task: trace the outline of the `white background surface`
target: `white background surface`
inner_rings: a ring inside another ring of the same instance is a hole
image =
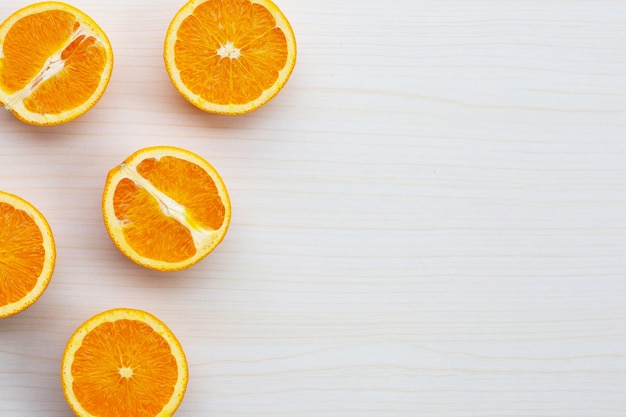
[[[87,115],[67,125],[45,128],[24,125],[7,112],[0,112],[0,188],[28,199],[46,215],[57,238],[58,266],[46,294],[29,310],[0,322],[0,416],[68,417],[71,413],[64,400],[58,376],[62,351],[73,330],[91,315],[118,306],[146,309],[162,319],[180,338],[190,363],[190,384],[178,416],[356,417],[375,416],[535,416],[539,417],[626,416],[626,5],[622,0],[556,1],[459,0],[279,1],[294,28],[299,46],[297,67],[286,87],[273,101],[253,114],[235,117],[211,116],[191,107],[171,86],[161,58],[166,27],[182,1],[115,1],[75,0],[109,35],[115,51],[115,69],[105,97]],[[138,148],[162,144],[185,147],[206,157],[223,175],[233,202],[233,218],[227,238],[206,260],[185,272],[162,274],[140,268],[124,258],[108,238],[100,215],[100,200],[106,172]],[[2,20],[27,1],[2,0],[0,14]]]

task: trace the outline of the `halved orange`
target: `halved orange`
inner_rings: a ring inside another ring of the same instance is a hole
[[[12,14],[0,26],[0,102],[19,119],[27,123],[38,125],[54,125],[70,121],[82,115],[94,106],[104,93],[111,75],[113,64],[113,55],[111,45],[104,31],[87,15],[73,6],[58,2],[40,2],[25,7]]]
[[[54,270],[56,257],[56,248],[51,229],[45,217],[30,203],[18,196],[0,191],[0,318],[10,316],[21,312],[37,301],[46,289],[50,281]]]
[[[164,48],[165,66],[175,88],[191,103],[204,111],[223,114],[242,114],[256,109],[268,102],[282,89],[292,73],[296,60],[296,40],[290,23],[278,7],[270,0],[189,0],[175,15],[167,31]]]
[[[156,270],[173,271],[190,267],[208,255],[223,239],[229,226],[231,215],[231,206],[226,186],[215,168],[199,155],[184,149],[167,146],[158,146],[138,150],[108,173],[103,193],[102,210],[106,228],[111,238],[120,251],[137,264]]]
[[[137,417],[172,416],[182,401],[188,383],[188,366],[182,346],[169,328],[152,314],[140,310],[119,308],[97,314],[78,327],[68,342],[62,358],[61,373],[61,382],[67,402],[76,415],[82,417],[119,417],[128,416]]]

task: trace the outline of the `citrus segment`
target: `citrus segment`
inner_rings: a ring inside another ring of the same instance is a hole
[[[0,191],[0,318],[19,313],[31,305],[43,294],[49,283],[54,270],[56,255],[56,250],[52,233],[49,224],[41,213],[28,202],[17,196]]]
[[[109,82],[113,64],[112,48],[106,34],[90,17],[72,6],[58,2],[42,2],[27,6],[15,12],[0,25],[0,102],[23,122],[40,125],[53,125],[73,120],[88,111],[102,96]]]
[[[62,359],[61,377],[64,393],[69,405],[79,417],[112,417],[129,416],[138,417],[171,416],[182,401],[188,381],[188,365],[180,343],[166,325],[154,316],[144,311],[129,309],[114,309],[96,315],[81,325],[69,340]]]
[[[184,5],[173,18],[166,36],[164,54],[166,69],[175,88],[190,102],[202,110],[225,114],[241,114],[257,109],[275,96],[283,87],[292,73],[296,59],[296,43],[293,31],[286,17],[271,0],[193,0]]]
[[[226,186],[214,167],[198,155],[180,148],[162,146],[140,149],[108,173],[104,189],[102,210],[106,228],[115,245],[131,260],[149,268],[165,271],[184,269],[198,262],[211,252],[223,239],[228,229],[231,213],[230,202]]]
[[[163,212],[157,198],[128,178],[123,178],[119,183],[113,197],[113,206],[115,210],[115,215],[118,220],[126,225],[123,229],[123,235],[125,240],[133,243],[134,249],[140,256],[148,258],[156,258],[166,262],[176,262],[192,257],[196,252],[190,231],[179,221]],[[144,225],[149,223],[150,227]]]

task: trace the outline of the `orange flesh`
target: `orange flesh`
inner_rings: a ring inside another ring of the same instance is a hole
[[[180,72],[181,80],[190,90],[211,102],[221,104],[244,104],[257,98],[275,83],[287,60],[287,40],[282,30],[276,27],[276,21],[269,11],[262,6],[246,0],[236,1],[210,0],[199,5],[192,14],[182,22],[178,31],[175,47],[176,66]],[[219,49],[230,44],[241,53],[236,57],[223,57],[218,54]]]
[[[78,401],[89,413],[102,417],[122,417],[127,416],[140,417],[157,415],[169,400],[174,390],[178,375],[177,363],[167,342],[148,325],[138,320],[124,319],[101,324],[86,335],[74,356],[71,371],[74,379],[72,387]]]
[[[31,217],[22,210],[18,210],[9,204],[0,202],[0,305],[4,305],[18,301],[25,297],[35,286],[42,271],[44,263],[45,251],[41,232]]]
[[[116,217],[125,225],[123,229],[124,237],[139,254],[146,257],[171,262],[177,262],[190,258],[197,252],[189,229],[173,217],[166,215],[157,199],[145,189],[140,187],[131,179],[125,178],[118,183],[113,196],[113,204]],[[190,162],[178,158],[165,156],[158,160],[151,158],[143,160],[137,167],[137,172],[163,193],[184,207],[188,222],[196,227],[208,228],[216,230],[223,225],[225,214],[225,209],[213,180],[202,168]]]
[[[36,89],[24,99],[24,105],[27,110],[43,114],[54,114],[77,107],[89,99],[99,85],[102,72],[107,60],[104,47],[91,36],[79,35],[76,39],[71,40],[82,27],[71,13],[59,10],[50,10],[27,16],[16,22],[6,35],[3,47],[4,58],[0,58],[0,82],[3,89],[10,95],[30,86]],[[48,59],[60,53],[63,68],[53,76],[45,80],[41,78],[45,73]]]

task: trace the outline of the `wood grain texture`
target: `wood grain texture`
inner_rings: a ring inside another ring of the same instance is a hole
[[[622,0],[560,0],[304,1],[282,0],[278,3],[293,24],[299,47],[296,69],[284,90],[270,103],[253,114],[235,117],[209,116],[188,105],[171,86],[162,62],[162,44],[169,21],[181,4],[174,1],[73,1],[109,34],[117,60],[106,96],[87,115],[67,125],[41,129],[21,124],[7,112],[0,113],[0,188],[28,199],[48,217],[58,244],[58,265],[49,289],[33,308],[0,322],[0,416],[69,417],[59,382],[60,357],[71,332],[88,317],[105,309],[122,306],[146,309],[165,321],[181,340],[191,366],[188,393],[176,416],[364,417],[368,416],[535,417],[625,416],[626,406],[626,8]],[[220,171],[230,191],[233,205],[232,225],[222,245],[204,261],[187,271],[164,275],[132,265],[112,245],[101,222],[100,199],[106,172],[137,148],[161,144],[183,146],[206,157]],[[1,19],[27,2],[3,0],[0,4]]]

